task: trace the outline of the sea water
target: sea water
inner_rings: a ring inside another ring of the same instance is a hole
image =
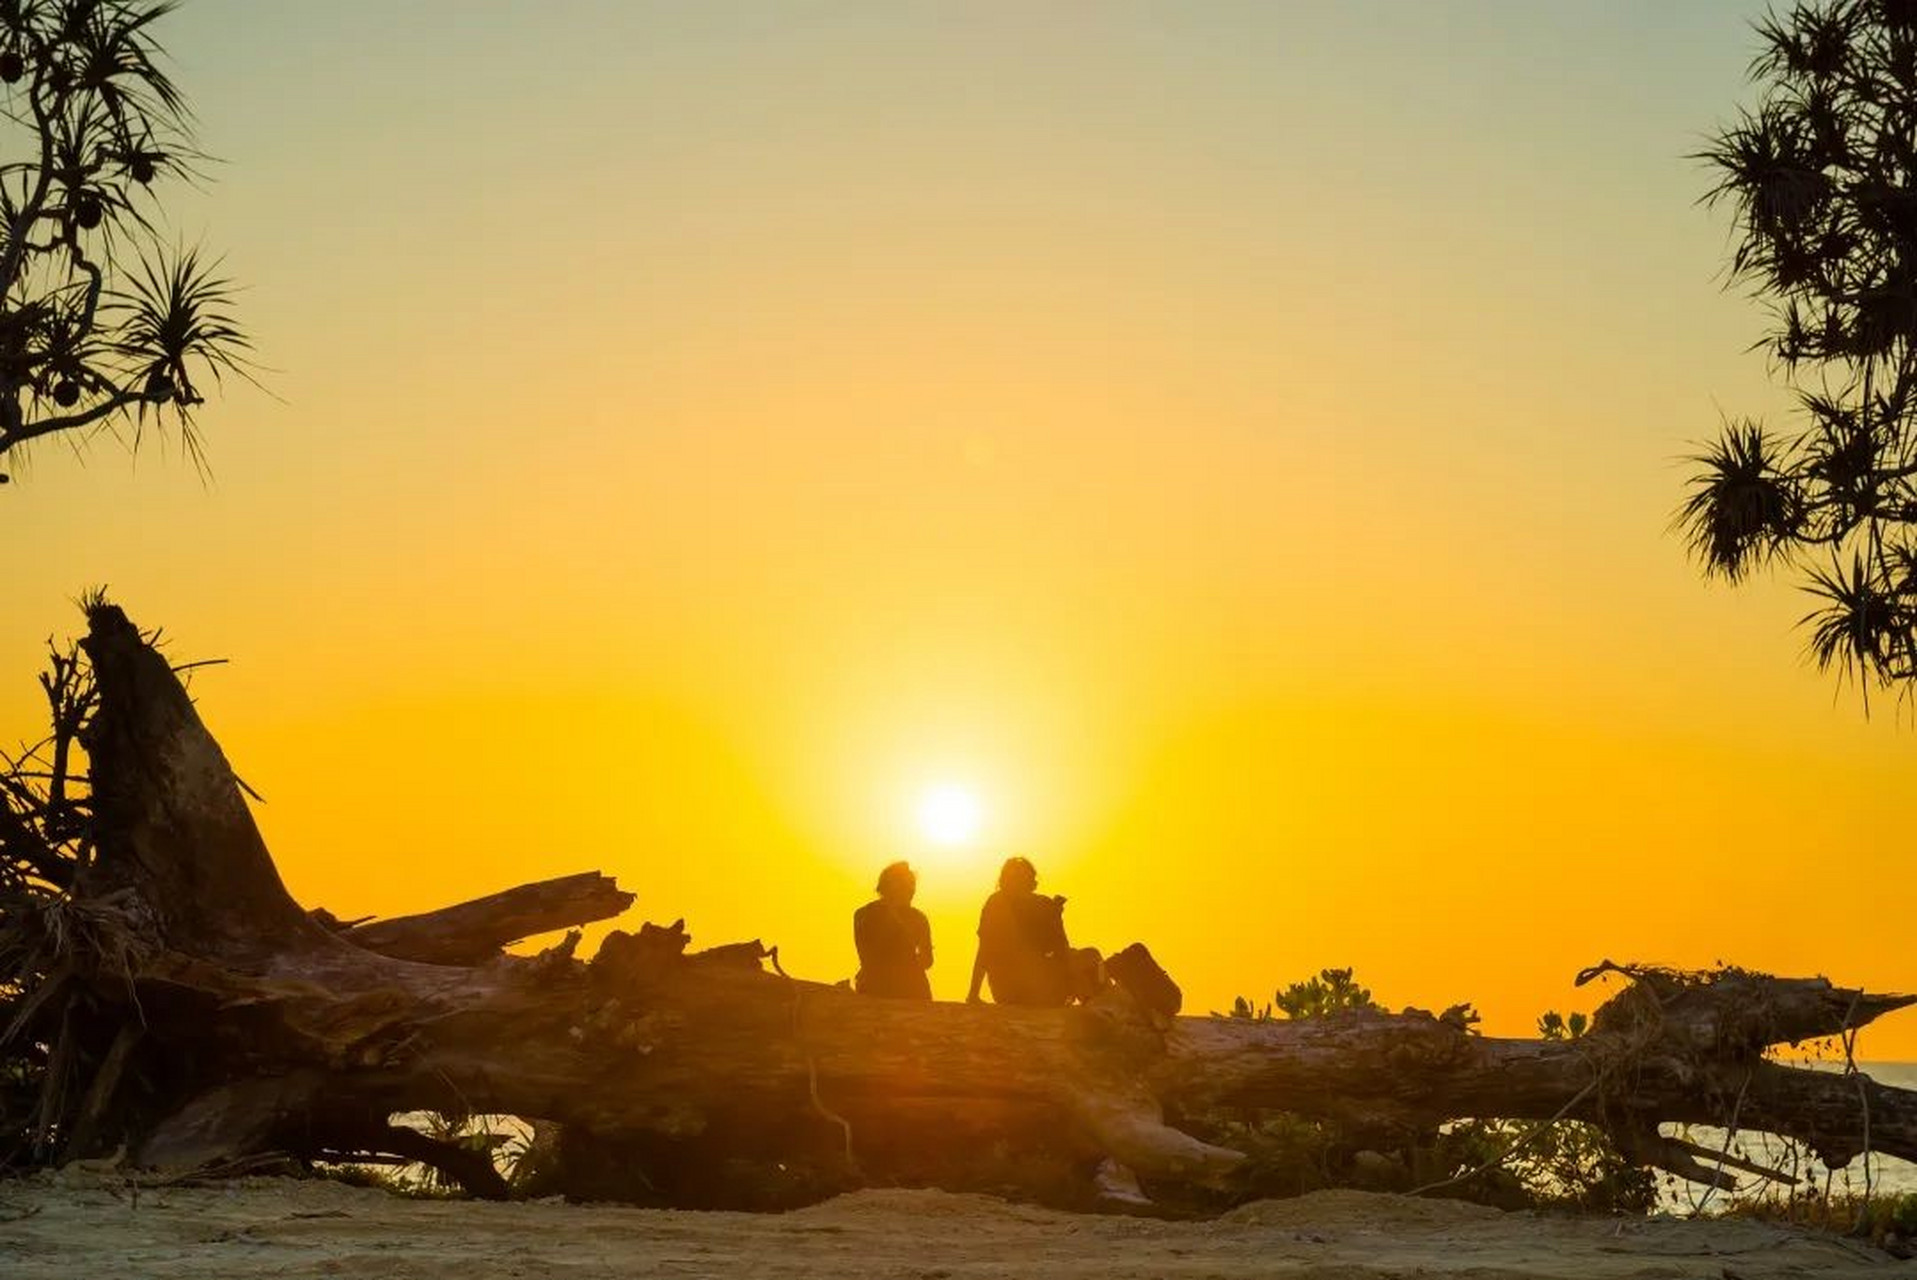
[[[1897,1195],[1917,1193],[1917,1164],[1873,1153],[1854,1158],[1844,1170],[1827,1170],[1822,1164],[1794,1152],[1789,1145],[1765,1134],[1739,1133],[1732,1145],[1744,1158],[1798,1175],[1812,1192],[1828,1188],[1833,1195]],[[1665,1190],[1665,1206],[1677,1212],[1724,1207],[1726,1197],[1722,1192],[1706,1197],[1706,1188],[1679,1183]],[[1917,1089],[1917,1062],[1859,1063],[1857,1069],[1877,1083],[1907,1089]],[[1716,1151],[1723,1148],[1726,1136],[1723,1129],[1695,1125],[1684,1127],[1666,1125],[1663,1131]],[[1734,1197],[1778,1195],[1784,1188],[1753,1175],[1731,1170],[1741,1184]],[[1816,1062],[1801,1064],[1821,1069],[1842,1069],[1838,1064]],[[1699,1158],[1708,1167],[1711,1161]]]

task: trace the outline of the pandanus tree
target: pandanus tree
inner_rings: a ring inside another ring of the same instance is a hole
[[[1759,104],[1714,138],[1702,157],[1717,175],[1709,200],[1730,205],[1736,215],[1731,275],[1767,300],[1773,321],[1763,341],[1801,410],[1793,428],[1781,432],[1753,419],[1732,420],[1701,456],[1678,520],[1707,573],[1735,581],[1772,562],[1792,569],[1819,602],[1804,621],[1811,628],[1810,653],[1820,668],[1857,679],[1867,700],[1872,687],[1917,693],[1917,3],[1912,0],[1813,0],[1757,24],[1760,47],[1750,73],[1761,90]]]
[[[170,248],[158,222],[157,190],[167,179],[192,181],[204,156],[196,149],[187,104],[165,71],[152,28],[176,6],[163,0],[0,0],[0,101],[4,101],[0,170],[0,473],[23,444],[59,433],[120,432],[134,443],[149,424],[169,423],[197,459],[194,417],[207,383],[243,369],[248,342],[232,316],[229,289],[195,249]]]

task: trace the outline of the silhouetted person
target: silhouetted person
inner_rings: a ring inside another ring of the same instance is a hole
[[[1062,920],[1065,898],[1037,894],[1037,871],[1027,858],[1013,856],[1002,865],[997,889],[983,905],[978,931],[978,944],[967,1001],[978,1002],[982,984],[988,981],[995,1003],[1011,1005],[1060,1006],[1076,999],[1089,999],[1099,986],[1099,955],[1093,948],[1071,949]]]
[[[854,937],[860,963],[854,988],[863,995],[926,1000],[932,999],[927,971],[934,961],[929,923],[925,915],[911,905],[916,889],[916,876],[907,863],[902,861],[885,866],[877,880],[877,899],[856,910],[853,919]]]

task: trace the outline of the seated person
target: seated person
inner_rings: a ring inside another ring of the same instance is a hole
[[[934,958],[927,916],[911,905],[916,889],[916,876],[907,863],[902,861],[885,866],[877,880],[877,899],[856,910],[853,918],[854,938],[860,965],[854,984],[858,993],[883,997],[931,1000],[928,972]]]
[[[1062,920],[1065,898],[1036,894],[1037,874],[1030,860],[1016,856],[1003,863],[996,891],[987,900],[981,912],[978,945],[967,1001],[978,1002],[982,985],[988,981],[995,1003],[1010,1005],[1059,1006],[1092,997],[1101,983],[1099,954],[1093,948],[1071,949]]]

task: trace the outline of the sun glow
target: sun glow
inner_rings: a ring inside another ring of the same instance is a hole
[[[975,794],[966,787],[949,783],[941,783],[928,788],[919,799],[916,814],[920,830],[932,843],[949,848],[956,848],[970,843],[978,833],[982,823],[982,808]]]

